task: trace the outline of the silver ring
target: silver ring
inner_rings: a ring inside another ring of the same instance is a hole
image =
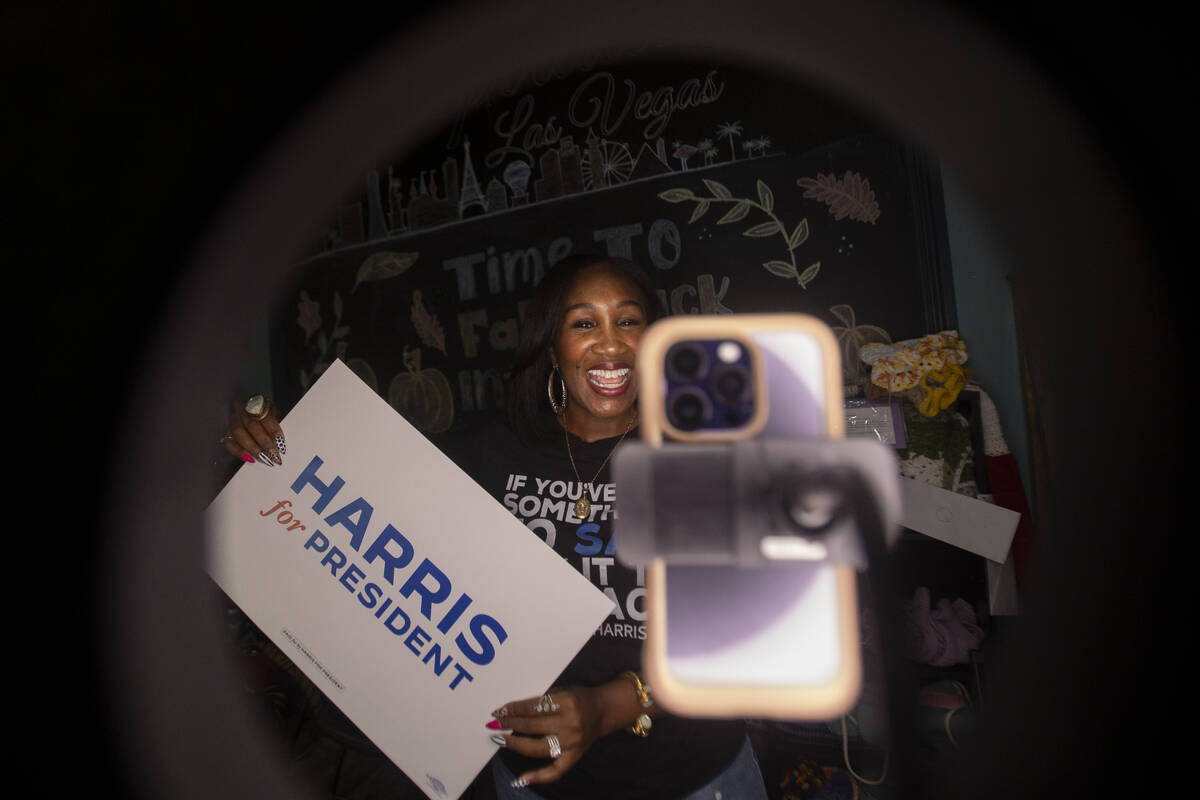
[[[549,747],[549,757],[552,759],[556,759],[561,756],[562,752],[559,741],[556,735],[550,734],[545,737],[546,740]]]
[[[534,710],[538,713],[551,713],[558,710],[559,706],[550,696],[549,694],[544,694],[539,700]]]

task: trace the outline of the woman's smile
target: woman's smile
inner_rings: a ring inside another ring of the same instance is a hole
[[[615,397],[629,390],[632,368],[629,364],[621,363],[606,363],[593,366],[587,369],[586,373],[590,387],[595,393],[608,397]]]

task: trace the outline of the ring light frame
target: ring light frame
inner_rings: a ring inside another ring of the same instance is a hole
[[[215,591],[203,570],[202,519],[212,488],[207,466],[217,445],[205,422],[239,374],[237,342],[248,336],[292,266],[342,198],[360,186],[363,171],[415,146],[452,119],[469,98],[481,98],[537,69],[578,65],[627,53],[635,59],[710,59],[753,67],[833,93],[944,159],[970,193],[1019,278],[1038,319],[1057,334],[1053,341],[1023,341],[1039,351],[1029,366],[1036,387],[1064,387],[1065,375],[1109,375],[1114,367],[1093,350],[1115,340],[1105,327],[1137,297],[1149,321],[1164,304],[1134,208],[1124,201],[1115,171],[1091,135],[1030,66],[969,23],[925,4],[766,2],[612,2],[567,4],[542,0],[460,4],[422,18],[418,28],[401,32],[305,112],[230,199],[201,249],[195,252],[128,413],[124,441],[134,443],[112,470],[110,550],[105,569],[104,615],[119,743],[149,797],[302,798],[310,791],[285,775],[281,759],[244,699],[210,599]],[[1073,431],[1102,422],[1100,406],[1081,408],[1065,391],[1041,395],[1038,410],[1053,494],[1042,499],[1036,579],[1072,572],[1071,539],[1082,523],[1107,526],[1095,499],[1083,491],[1102,466],[1079,457]],[[1103,585],[1103,569],[1069,595],[1034,589],[1024,601],[1006,658],[993,677],[995,698],[1034,691],[1047,678],[1035,667],[1062,635],[1053,631]],[[1118,298],[1097,291],[1076,303],[1080,288],[1118,279]],[[1036,730],[1028,743],[1007,745],[1018,759],[1040,741]],[[1115,403],[1134,390],[1113,386]],[[1131,364],[1135,379],[1153,368]]]

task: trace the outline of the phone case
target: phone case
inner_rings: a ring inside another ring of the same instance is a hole
[[[759,567],[668,565],[657,558],[646,567],[647,637],[643,653],[644,675],[664,708],[686,716],[824,720],[836,718],[858,700],[862,677],[856,581],[854,567],[821,562],[800,562]],[[639,347],[637,362],[642,440],[649,444],[725,441],[756,436],[844,438],[840,355],[833,332],[820,320],[800,313],[668,317],[649,327]],[[683,431],[672,426],[665,412],[664,357],[673,343],[686,339],[734,339],[750,350],[759,402],[749,423],[736,433]]]

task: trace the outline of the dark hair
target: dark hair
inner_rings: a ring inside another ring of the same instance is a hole
[[[627,280],[639,289],[644,297],[644,308],[648,324],[666,314],[648,274],[638,265],[628,259],[596,254],[573,254],[554,264],[539,284],[523,315],[515,362],[510,377],[508,411],[510,424],[525,438],[542,438],[558,430],[553,426],[546,389],[552,368],[549,350],[555,342],[562,325],[566,298],[579,274],[594,267],[602,267]]]

